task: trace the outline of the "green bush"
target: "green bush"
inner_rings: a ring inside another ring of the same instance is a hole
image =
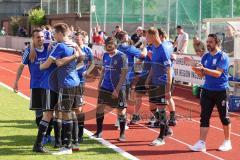
[[[28,16],[30,24],[39,26],[44,24],[45,22],[45,11],[41,9],[34,9],[30,11],[29,12],[29,18]]]

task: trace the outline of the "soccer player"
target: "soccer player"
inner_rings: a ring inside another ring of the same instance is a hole
[[[18,82],[20,78],[25,65],[28,65],[30,73],[30,87],[31,91],[30,102],[30,109],[32,110],[36,110],[36,120],[37,126],[41,126],[42,112],[42,105],[43,107],[42,100],[42,86],[40,85],[43,79],[44,75],[42,71],[40,71],[39,66],[41,62],[46,60],[47,54],[47,47],[43,46],[44,39],[44,35],[42,30],[40,29],[34,29],[32,32],[32,38],[33,44],[31,48],[27,48],[24,53],[22,58],[22,62],[19,67],[18,69],[16,78],[13,89],[16,93],[18,90]],[[47,151],[42,146],[40,146],[34,150],[36,151],[43,152]],[[39,138],[39,143],[42,144],[42,140],[43,138],[42,136],[40,140]]]
[[[44,46],[48,47],[49,45],[49,43],[50,45],[53,39],[51,30],[51,26],[49,25],[48,24],[45,28],[44,33]]]
[[[175,107],[175,103],[172,96],[173,92],[174,79],[175,73],[174,75],[173,61],[176,60],[176,56],[173,52],[173,44],[169,41],[167,39],[167,35],[165,31],[161,29],[158,29],[160,39],[161,39],[162,44],[166,49],[166,50],[171,56],[171,71],[172,75],[171,96],[168,103],[169,103],[168,108],[169,106],[170,114],[170,119],[168,121],[169,126],[175,126],[176,124],[176,119],[175,115],[176,111]]]
[[[228,112],[227,94],[228,84],[228,73],[229,59],[226,53],[220,50],[220,40],[216,34],[209,34],[207,41],[207,47],[208,53],[204,54],[201,60],[201,64],[195,67],[192,67],[193,71],[200,77],[205,77],[205,80],[200,98],[201,111],[200,128],[200,139],[194,146],[189,147],[193,151],[206,151],[206,140],[209,128],[210,123],[210,119],[214,106],[216,105],[218,110],[220,119],[223,127],[225,139],[222,145],[218,149],[221,151],[228,151],[232,149],[230,138],[231,128],[230,118]]]
[[[149,43],[153,44],[152,53],[153,51],[152,58],[152,63],[150,72],[146,81],[146,86],[150,85],[149,92],[149,96],[150,108],[152,112],[160,123],[160,133],[157,139],[153,141],[150,145],[158,146],[160,145],[164,145],[165,143],[164,138],[166,135],[166,131],[168,127],[168,126],[165,107],[166,109],[167,102],[171,97],[171,85],[172,81],[171,66],[170,54],[166,51],[166,48],[162,45],[157,29],[153,28],[148,29],[147,38],[148,43]],[[157,109],[159,110],[159,114],[156,113]]]
[[[73,125],[72,108],[76,106],[81,106],[80,98],[78,97],[80,90],[79,86],[80,82],[76,69],[76,61],[71,60],[75,58],[79,58],[74,54],[76,52],[73,47],[70,47],[69,44],[70,43],[68,38],[69,32],[69,28],[67,24],[63,23],[59,23],[54,26],[54,38],[58,43],[53,49],[49,57],[45,63],[41,64],[40,68],[43,69],[49,68],[55,60],[59,67],[57,72],[57,76],[59,93],[59,103],[58,110],[62,112],[63,126],[62,125],[64,143],[63,141],[64,148],[63,146],[59,152],[53,153],[55,155],[72,154],[72,133]],[[58,59],[66,58],[67,56],[69,61],[61,62],[57,63]],[[81,52],[79,48],[75,46],[75,49],[77,49],[77,52]]]
[[[75,150],[79,149],[79,142],[80,144],[83,140],[84,123],[85,117],[85,113],[84,115],[82,106],[84,105],[83,96],[85,81],[85,77],[89,75],[90,73],[94,68],[94,62],[93,55],[92,51],[88,46],[84,45],[84,40],[85,36],[80,32],[76,32],[75,34],[75,38],[74,38],[76,43],[80,48],[82,52],[84,55],[84,60],[80,63],[78,63],[77,67],[78,75],[80,79],[80,94],[78,95],[81,101],[81,106],[76,108],[74,108],[73,117],[74,117],[73,134],[73,150]]]
[[[122,52],[127,56],[128,61],[128,65],[127,82],[127,100],[130,100],[130,95],[133,83],[133,80],[135,76],[134,69],[134,58],[140,59],[144,59],[146,55],[147,54],[145,50],[142,52],[134,46],[130,44],[129,39],[128,33],[124,31],[120,31],[118,35],[118,39],[120,42],[118,48],[118,50]]]
[[[145,83],[148,76],[149,72],[151,68],[152,49],[152,44],[148,44],[146,48],[147,50],[147,55],[143,61],[143,65],[142,72],[138,75],[136,75],[135,82],[136,80],[135,91],[135,96],[136,94],[135,101],[135,109],[133,115],[131,119],[130,124],[134,124],[138,122],[141,118],[139,112],[140,108],[142,104],[142,97],[146,94],[148,90],[145,86]]]
[[[120,134],[119,141],[125,141],[125,134],[126,114],[126,110],[127,106],[126,99],[126,85],[125,81],[127,72],[127,59],[125,54],[117,50],[116,49],[116,44],[113,37],[108,37],[106,40],[106,46],[105,44],[106,53],[104,53],[103,58],[103,64],[101,76],[98,87],[99,87],[99,92],[97,104],[96,118],[97,126],[97,130],[95,134],[93,136],[96,138],[102,138],[103,123],[104,117],[104,110],[106,105],[109,106],[117,108],[118,112],[118,118],[120,126]]]

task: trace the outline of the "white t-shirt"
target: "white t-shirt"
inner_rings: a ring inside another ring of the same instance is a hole
[[[187,33],[183,32],[183,34],[178,35],[177,42],[177,51],[183,50],[183,52],[181,53],[187,53],[187,50],[189,37]],[[187,42],[185,43],[187,43],[186,47],[183,49],[183,43],[186,39]]]

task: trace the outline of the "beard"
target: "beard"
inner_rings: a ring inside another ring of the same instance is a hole
[[[210,52],[214,51],[216,49],[210,46],[207,46],[207,50]]]

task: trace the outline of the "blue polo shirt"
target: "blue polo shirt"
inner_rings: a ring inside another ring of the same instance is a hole
[[[116,54],[115,54],[111,56],[107,53],[104,53],[103,57],[103,61],[104,73],[101,85],[101,88],[108,91],[112,92],[117,86],[119,82],[122,70],[122,69],[126,68],[127,70],[127,59],[125,54],[119,51],[116,51]],[[125,85],[125,84],[126,83],[122,84]]]
[[[228,75],[229,59],[227,55],[227,54],[222,51],[217,52],[213,57],[210,53],[206,53],[202,58],[201,63],[204,67],[213,70],[217,70],[217,68],[222,69],[223,71],[223,72],[219,78],[216,78],[212,76],[206,75],[205,76],[205,81],[203,87],[205,89],[213,91],[220,91],[225,90],[229,87],[228,80]]]
[[[63,88],[71,88],[79,85],[80,81],[76,68],[76,61],[71,61],[71,62],[63,66],[59,67],[57,73],[58,83],[58,87]],[[65,57],[72,56],[74,53],[74,48],[69,46],[70,45],[64,42],[60,42],[62,43],[58,43],[53,49],[50,54],[50,57],[54,60],[60,59]]]
[[[33,63],[30,62],[29,57],[30,52],[30,48],[27,48],[23,54],[22,59],[22,64],[27,65],[28,65],[30,74],[30,88],[41,88],[41,86],[40,85],[43,78],[43,73],[40,69],[40,63],[46,61],[47,55],[47,48],[43,47],[43,49],[41,50],[35,49],[35,51],[37,54],[35,59]]]
[[[143,69],[141,75],[140,73],[140,77],[146,79],[148,76],[149,72],[151,68],[151,59],[148,55],[144,58],[143,65]],[[150,47],[149,45],[145,48],[147,48],[147,52],[151,52],[152,55],[152,44]]]
[[[170,55],[170,57],[173,53],[174,48],[172,43],[169,41],[165,40],[165,42],[164,40],[162,44],[166,50],[166,53],[167,51]],[[175,75],[174,70],[174,66],[172,58],[171,61],[172,62],[171,65],[171,69],[172,77],[176,76]]]
[[[167,83],[167,69],[172,66],[171,65],[170,53],[168,52],[166,47],[165,47],[161,44],[157,47],[153,45],[152,53],[153,51],[152,58],[152,77],[152,84],[155,85],[166,85]]]
[[[83,53],[84,53],[85,57],[83,61],[83,66],[82,66],[79,68],[77,68],[79,79],[80,77],[80,82],[83,83],[85,82],[85,80],[83,76],[83,72],[87,71],[87,70],[89,66],[89,62],[90,62],[94,59],[92,51],[90,48],[84,45],[84,46],[85,47],[81,48]]]
[[[57,83],[58,85],[57,76],[57,66],[54,62],[50,67],[44,70],[42,70],[43,72],[43,79],[41,83],[41,88],[53,90],[52,91],[58,92],[58,87]],[[58,43],[54,43],[53,45],[52,43],[52,48],[49,52],[48,50],[48,53],[46,60],[49,57],[51,52],[57,44]]]
[[[125,44],[121,44],[118,46],[118,50],[124,53],[125,54],[126,54],[128,61],[128,70],[127,79],[127,83],[130,84],[134,78],[134,57],[136,58],[140,58],[141,54],[141,51],[134,46],[130,45],[123,43]]]

